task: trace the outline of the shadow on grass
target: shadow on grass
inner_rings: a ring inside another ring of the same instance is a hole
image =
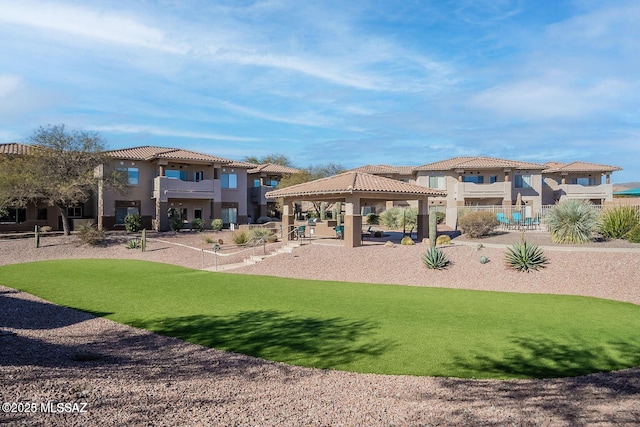
[[[504,354],[486,353],[488,354],[476,353],[472,360],[455,358],[451,364],[454,369],[481,371],[489,377],[534,378],[551,378],[572,377],[599,372],[604,372],[640,366],[640,341],[632,342],[616,340],[603,342],[598,345],[588,344],[577,338],[569,339],[553,339],[537,337],[512,337],[512,349]]]
[[[287,312],[275,311],[247,311],[228,316],[208,316],[200,315],[132,322],[135,326],[209,347],[295,364],[320,368],[337,368],[364,358],[380,356],[393,347],[393,343],[374,338],[378,327],[375,323],[364,321],[355,321],[342,318],[330,318],[326,319],[293,315]]]

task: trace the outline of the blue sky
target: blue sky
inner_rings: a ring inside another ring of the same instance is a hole
[[[298,167],[333,162],[349,167],[371,164],[419,165],[460,155],[481,155],[539,162],[580,160],[622,166],[625,171],[613,173],[613,182],[640,181],[640,1],[594,1],[495,0],[425,1],[412,0],[297,1],[291,0],[74,1],[0,0],[0,142],[24,141],[40,125],[65,123],[70,128],[100,132],[111,149],[144,145],[180,147],[240,160],[247,155],[286,154]]]

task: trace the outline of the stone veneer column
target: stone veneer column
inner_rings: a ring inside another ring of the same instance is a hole
[[[362,245],[362,216],[360,213],[360,198],[356,196],[347,198],[345,207],[344,236],[345,245],[348,247],[357,247]]]
[[[295,225],[294,220],[294,212],[293,205],[292,201],[284,199],[283,208],[282,218],[283,234],[283,241],[289,241],[291,238],[290,232],[294,229]]]

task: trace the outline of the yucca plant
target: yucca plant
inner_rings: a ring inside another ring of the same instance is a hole
[[[589,201],[578,199],[569,199],[554,206],[547,214],[545,218],[545,223],[551,235],[552,242],[566,244],[582,244],[592,241],[592,234],[600,228],[599,213]]]
[[[601,222],[601,231],[603,236],[607,238],[618,239],[625,238],[628,233],[637,225],[640,224],[640,211],[632,206],[616,206],[606,210],[602,213]]]
[[[450,263],[444,252],[437,248],[430,248],[422,257],[423,262],[427,268],[432,269],[436,269],[440,270],[445,268]]]
[[[540,268],[544,268],[547,261],[543,254],[543,252],[536,244],[529,244],[525,241],[513,245],[507,249],[506,256],[506,262],[509,267],[522,272],[529,272]]]
[[[264,228],[253,228],[251,231],[251,238],[253,238],[257,241],[263,238],[266,242],[267,241],[269,237],[273,234],[271,230],[272,229]]]

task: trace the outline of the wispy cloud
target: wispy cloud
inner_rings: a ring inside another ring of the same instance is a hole
[[[102,125],[84,126],[94,131],[103,132],[133,134],[146,134],[165,137],[172,137],[221,141],[252,142],[257,142],[262,140],[260,138],[235,136],[203,132],[196,132],[141,125],[112,125],[108,126]]]
[[[47,31],[52,31],[99,40],[106,42],[160,50],[168,52],[181,52],[180,48],[173,43],[168,42],[165,32],[159,29],[142,23],[138,20],[120,13],[108,10],[100,10],[67,4],[36,1],[18,1],[2,0],[0,4],[0,21],[7,25],[23,25]]]

